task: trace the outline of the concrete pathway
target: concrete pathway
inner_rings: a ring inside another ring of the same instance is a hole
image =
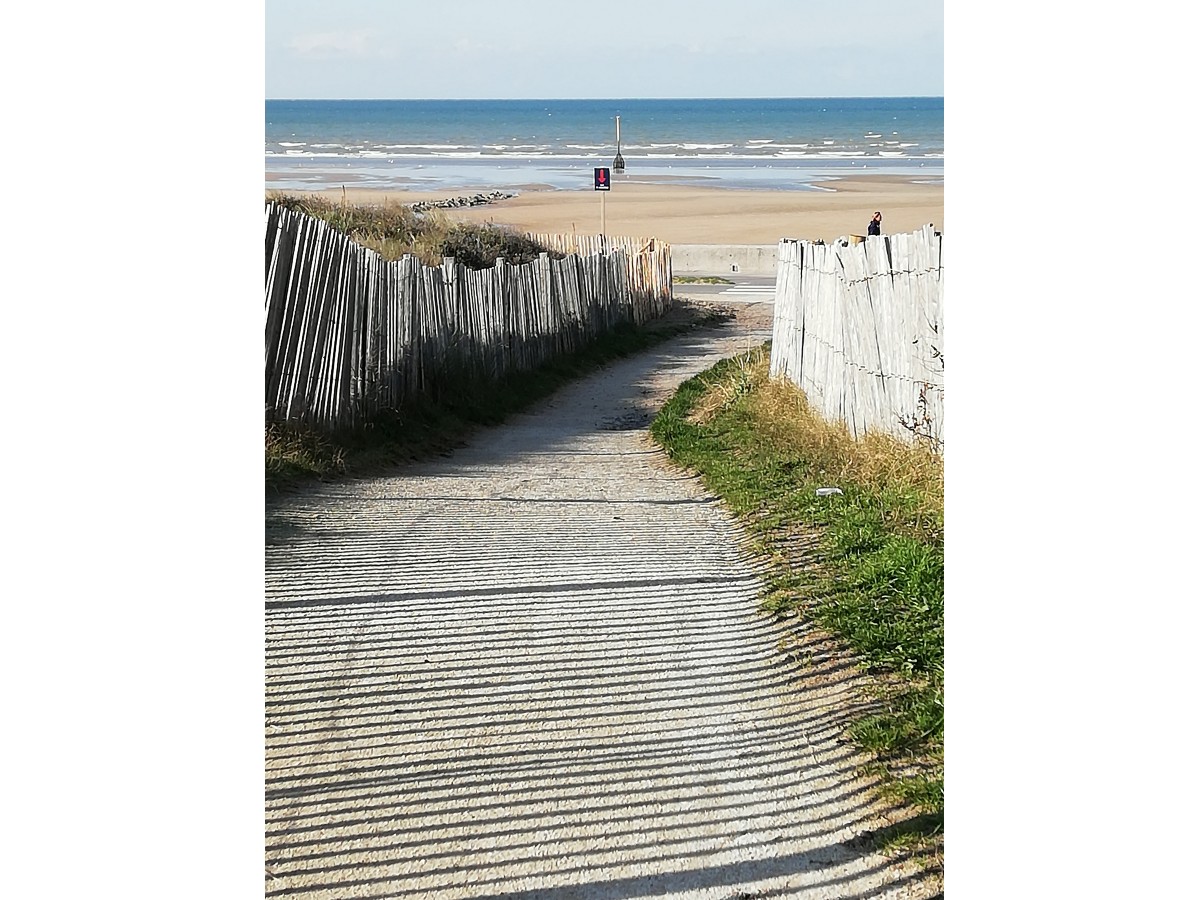
[[[645,432],[653,414],[681,381],[721,358],[769,337],[769,317],[689,336],[572,385],[538,410],[480,435],[470,448],[390,477],[319,486],[267,505],[267,895],[273,897],[571,898],[902,897],[922,895],[887,859],[862,850],[858,836],[885,823],[841,733],[858,695],[853,668],[812,634],[771,623],[755,611],[759,580],[738,528],[697,480],[673,468]]]

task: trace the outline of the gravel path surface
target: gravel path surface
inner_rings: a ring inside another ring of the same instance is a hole
[[[266,887],[267,896],[485,898],[777,897],[860,898],[921,896],[919,886],[855,838],[886,823],[841,732],[860,699],[854,668],[813,633],[772,623],[755,610],[760,581],[739,529],[697,480],[673,468],[645,432],[654,413],[682,380],[770,335],[769,308],[743,310],[739,323],[679,338],[656,351],[613,365],[445,459],[404,469],[402,475],[318,486],[267,504]]]

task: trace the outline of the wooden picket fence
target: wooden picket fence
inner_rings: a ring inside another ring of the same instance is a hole
[[[271,204],[266,209],[265,357],[266,417],[269,422],[296,422],[326,429],[359,426],[378,411],[395,408],[419,393],[435,395],[446,384],[497,379],[510,371],[531,369],[559,355],[581,348],[620,323],[642,323],[663,314],[671,301],[670,246],[654,240],[605,238],[595,242],[569,235],[544,243],[557,251],[563,240],[576,241],[581,252],[557,260],[543,253],[536,262],[516,266],[499,259],[493,269],[472,270],[447,257],[440,266],[425,266],[413,255],[390,262],[315,218]]]
[[[618,251],[624,255],[627,283],[633,297],[633,308],[637,323],[660,316],[665,312],[667,302],[672,294],[672,274],[670,245],[652,238],[642,238],[621,236],[529,233],[528,237],[555,252],[581,256],[608,255]]]
[[[944,356],[942,235],[929,226],[920,231],[826,244],[780,240],[770,373],[787,377],[804,391],[811,405],[828,419],[844,421],[855,437],[875,429],[909,441],[924,441],[940,453],[943,446]]]

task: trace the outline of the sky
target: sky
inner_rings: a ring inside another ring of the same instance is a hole
[[[265,0],[265,87],[269,99],[516,99],[748,97],[944,96],[943,9],[942,0],[861,0],[851,6],[822,0],[650,0],[638,3],[585,4],[548,0],[502,3],[491,0],[338,0]]]

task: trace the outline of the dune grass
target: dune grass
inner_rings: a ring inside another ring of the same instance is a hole
[[[765,346],[722,362],[684,383],[651,425],[652,435],[677,462],[700,473],[710,490],[722,498],[750,532],[771,567],[762,607],[777,616],[809,616],[853,651],[873,678],[878,711],[853,725],[852,736],[874,760],[870,770],[881,777],[885,792],[913,811],[907,822],[880,836],[891,847],[902,847],[940,873],[944,809],[943,702],[943,479],[941,458],[930,450],[878,434],[854,441],[844,426],[825,421],[809,407],[802,392],[785,380],[769,378],[769,348]],[[817,497],[821,487],[838,487],[841,493]]]
[[[564,255],[545,247],[512,228],[490,224],[455,223],[438,210],[417,213],[409,206],[390,199],[378,204],[347,204],[320,195],[299,195],[275,191],[267,193],[266,199],[283,207],[320,219],[358,243],[375,251],[390,261],[407,254],[416,255],[424,265],[440,265],[443,257],[452,256],[461,264],[474,269],[492,268],[499,257],[514,265],[535,261],[542,252],[559,259]]]

